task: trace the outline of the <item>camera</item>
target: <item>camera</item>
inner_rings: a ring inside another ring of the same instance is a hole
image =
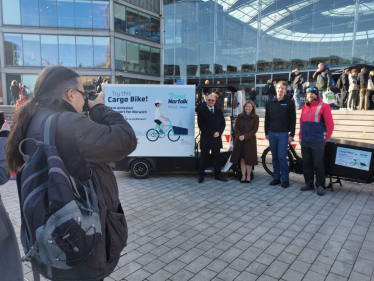
[[[89,96],[87,100],[86,98],[85,101],[83,108],[83,112],[88,116],[88,113],[90,109],[89,108],[88,104],[88,100],[94,100],[98,97],[97,96],[96,92],[90,92],[89,94],[88,92]]]

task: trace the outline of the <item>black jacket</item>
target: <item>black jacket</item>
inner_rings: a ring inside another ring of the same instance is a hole
[[[343,88],[342,89],[346,91],[348,91],[349,87],[349,75],[345,73],[344,72],[341,76],[341,82],[343,86]]]
[[[201,136],[200,145],[201,150],[219,149],[222,148],[222,135],[225,128],[226,124],[222,110],[216,107],[214,109],[214,114],[211,113],[207,106],[202,106],[198,112],[198,126],[201,132]],[[215,132],[219,132],[219,137],[213,137]]]
[[[268,135],[270,131],[277,133],[284,132],[290,132],[289,136],[294,137],[295,133],[296,119],[296,115],[295,104],[291,99],[284,97],[280,102],[276,97],[272,100],[267,102],[266,106],[265,119],[265,135]]]
[[[12,96],[17,97],[19,96],[19,86],[17,85],[15,86],[11,86],[10,89]]]
[[[276,95],[276,91],[273,83],[268,83],[264,86],[263,93],[264,95],[268,95],[271,94]]]
[[[367,71],[363,71],[358,74],[357,83],[360,87],[360,89],[366,89],[368,85],[369,73]]]
[[[293,83],[293,90],[298,89],[301,91],[302,91],[302,86],[305,82],[304,78],[303,77],[302,73],[297,74],[297,76],[293,71],[291,74],[291,80]]]
[[[256,99],[257,93],[255,90],[251,91],[249,94],[249,98],[254,101]]]
[[[69,173],[81,181],[91,178],[99,199],[100,218],[102,235],[100,243],[91,255],[85,259],[78,265],[67,270],[52,269],[52,280],[100,280],[110,275],[118,263],[123,246],[125,235],[118,237],[124,232],[118,232],[119,228],[113,228],[113,224],[123,224],[119,221],[124,217],[119,197],[119,193],[116,178],[109,163],[118,161],[133,152],[137,145],[136,137],[132,128],[121,114],[117,113],[108,107],[102,104],[94,106],[90,112],[90,118],[82,114],[77,113],[69,103],[63,101],[62,112],[57,121],[56,144],[57,149]],[[46,107],[38,108],[28,125],[27,138],[40,139],[43,120],[57,111]],[[25,142],[26,155],[32,155],[36,149],[36,145],[32,142]],[[109,218],[114,216],[119,220],[114,222]],[[47,268],[42,269],[42,274],[46,275]]]

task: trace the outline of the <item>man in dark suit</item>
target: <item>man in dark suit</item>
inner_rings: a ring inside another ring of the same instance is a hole
[[[215,179],[226,182],[228,179],[223,178],[221,174],[221,167],[219,161],[220,154],[220,150],[222,147],[222,135],[226,125],[224,117],[222,110],[215,106],[216,98],[212,93],[206,97],[206,105],[201,107],[198,112],[198,126],[201,132],[200,148],[201,148],[200,160],[199,173],[199,177],[198,182],[201,183],[204,181],[205,171],[207,165],[210,149],[212,152],[212,158],[215,176]]]

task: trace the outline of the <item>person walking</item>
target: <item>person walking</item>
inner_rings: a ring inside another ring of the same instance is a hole
[[[341,110],[346,110],[346,108],[344,106],[345,100],[346,100],[348,96],[347,94],[349,90],[349,79],[350,71],[347,67],[347,69],[345,69],[343,74],[340,77],[341,88],[340,109]],[[347,106],[348,108],[348,103]]]
[[[305,82],[305,81],[302,74],[298,68],[297,68],[291,72],[291,81],[293,82],[294,98],[296,110],[302,109],[301,108],[300,94],[302,91],[302,86]]]
[[[220,150],[222,147],[222,139],[221,137],[225,128],[226,124],[222,110],[216,107],[215,108],[216,98],[213,94],[209,94],[206,99],[207,104],[198,110],[197,118],[198,120],[198,126],[201,132],[200,148],[201,148],[199,168],[199,175],[198,182],[201,183],[204,181],[205,174],[205,170],[207,166],[209,154],[210,150],[212,153],[212,159],[215,176],[215,179],[226,182],[227,180],[221,174],[221,166],[219,160],[220,154]]]
[[[272,155],[272,160],[274,172],[274,178],[269,184],[273,186],[282,183],[282,187],[286,189],[289,185],[289,170],[287,158],[288,144],[294,140],[296,121],[296,116],[295,103],[291,100],[285,97],[287,82],[279,81],[276,88],[277,93],[277,97],[266,104],[265,119],[265,131],[266,139],[269,139],[270,148]]]
[[[348,110],[356,110],[357,99],[358,93],[359,88],[357,82],[357,71],[356,69],[352,69],[350,74],[349,75],[348,80],[349,78],[349,89],[348,87],[349,94],[347,106]]]
[[[369,74],[366,68],[367,67],[363,67],[358,75],[357,79],[357,83],[360,89],[360,95],[359,110],[368,110],[370,106],[370,102],[369,98],[371,89],[367,89],[368,84]]]
[[[263,90],[263,94],[266,95],[267,95],[267,101],[269,101],[273,100],[276,94],[276,91],[273,83],[272,80],[268,80],[266,85],[264,86]]]
[[[293,92],[294,92],[293,90],[292,83],[291,81],[287,81],[287,85],[286,96],[287,97],[290,99],[294,98],[293,97]]]
[[[332,76],[330,71],[328,67],[323,63],[319,63],[318,65],[318,69],[316,71],[313,75],[313,79],[317,80],[316,87],[319,91],[319,95],[323,98],[323,93],[326,91],[330,91],[331,88],[330,88],[332,81]]]
[[[299,143],[301,144],[301,148],[303,163],[303,171],[305,183],[300,189],[302,191],[314,190],[314,172],[316,176],[315,184],[317,187],[317,194],[322,197],[325,193],[325,177],[324,160],[325,144],[332,135],[334,127],[334,123],[330,106],[322,101],[322,100],[319,96],[319,92],[317,88],[307,89],[307,103],[303,106],[300,120]]]
[[[253,103],[255,103],[257,95],[257,91],[256,93],[255,88],[251,88],[251,92],[249,94],[249,99],[253,101]]]
[[[11,84],[10,91],[12,95],[13,99],[13,104],[16,105],[17,101],[19,98],[19,89],[18,82],[15,80],[13,80]]]
[[[256,140],[256,134],[258,130],[259,124],[259,118],[256,112],[256,108],[254,103],[251,99],[245,102],[243,108],[243,112],[239,114],[236,120],[234,132],[235,132],[235,141],[233,150],[230,161],[235,164],[240,160],[240,164],[242,175],[241,183],[250,183],[251,179],[250,177],[253,166],[258,165],[257,147]]]
[[[82,112],[86,99],[90,96],[84,90],[80,77],[74,70],[63,66],[48,66],[41,71],[36,80],[34,88],[34,97],[15,112],[12,128],[6,144],[7,148],[6,155],[7,168],[11,171],[15,171],[24,164],[23,154],[19,151],[19,145],[26,137],[41,141],[43,124],[52,115],[58,113],[55,129],[55,146],[67,170],[71,176],[86,185],[93,186],[97,194],[90,194],[90,198],[95,198],[99,216],[101,238],[92,254],[88,255],[77,264],[73,262],[64,268],[49,267],[39,263],[37,259],[32,259],[36,269],[45,277],[53,281],[69,280],[92,281],[102,280],[111,274],[116,267],[120,258],[120,254],[126,244],[128,230],[119,197],[117,181],[112,169],[108,164],[123,159],[133,152],[137,145],[137,139],[133,129],[120,113],[116,112],[104,104],[104,93],[98,94],[95,100],[87,100],[90,111],[89,117],[85,116]],[[38,147],[33,142],[25,142],[23,151],[27,155],[33,155]],[[59,255],[67,260],[69,256]],[[52,192],[56,197],[60,195]]]

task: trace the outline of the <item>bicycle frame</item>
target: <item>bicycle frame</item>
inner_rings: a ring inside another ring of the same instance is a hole
[[[172,127],[171,121],[169,119],[169,123],[167,126],[165,123],[164,131],[163,129],[165,136],[166,134],[169,130],[173,130]],[[160,132],[159,131],[161,130],[160,125],[156,124],[155,129],[154,127],[154,131]],[[174,130],[173,133],[174,135]]]

